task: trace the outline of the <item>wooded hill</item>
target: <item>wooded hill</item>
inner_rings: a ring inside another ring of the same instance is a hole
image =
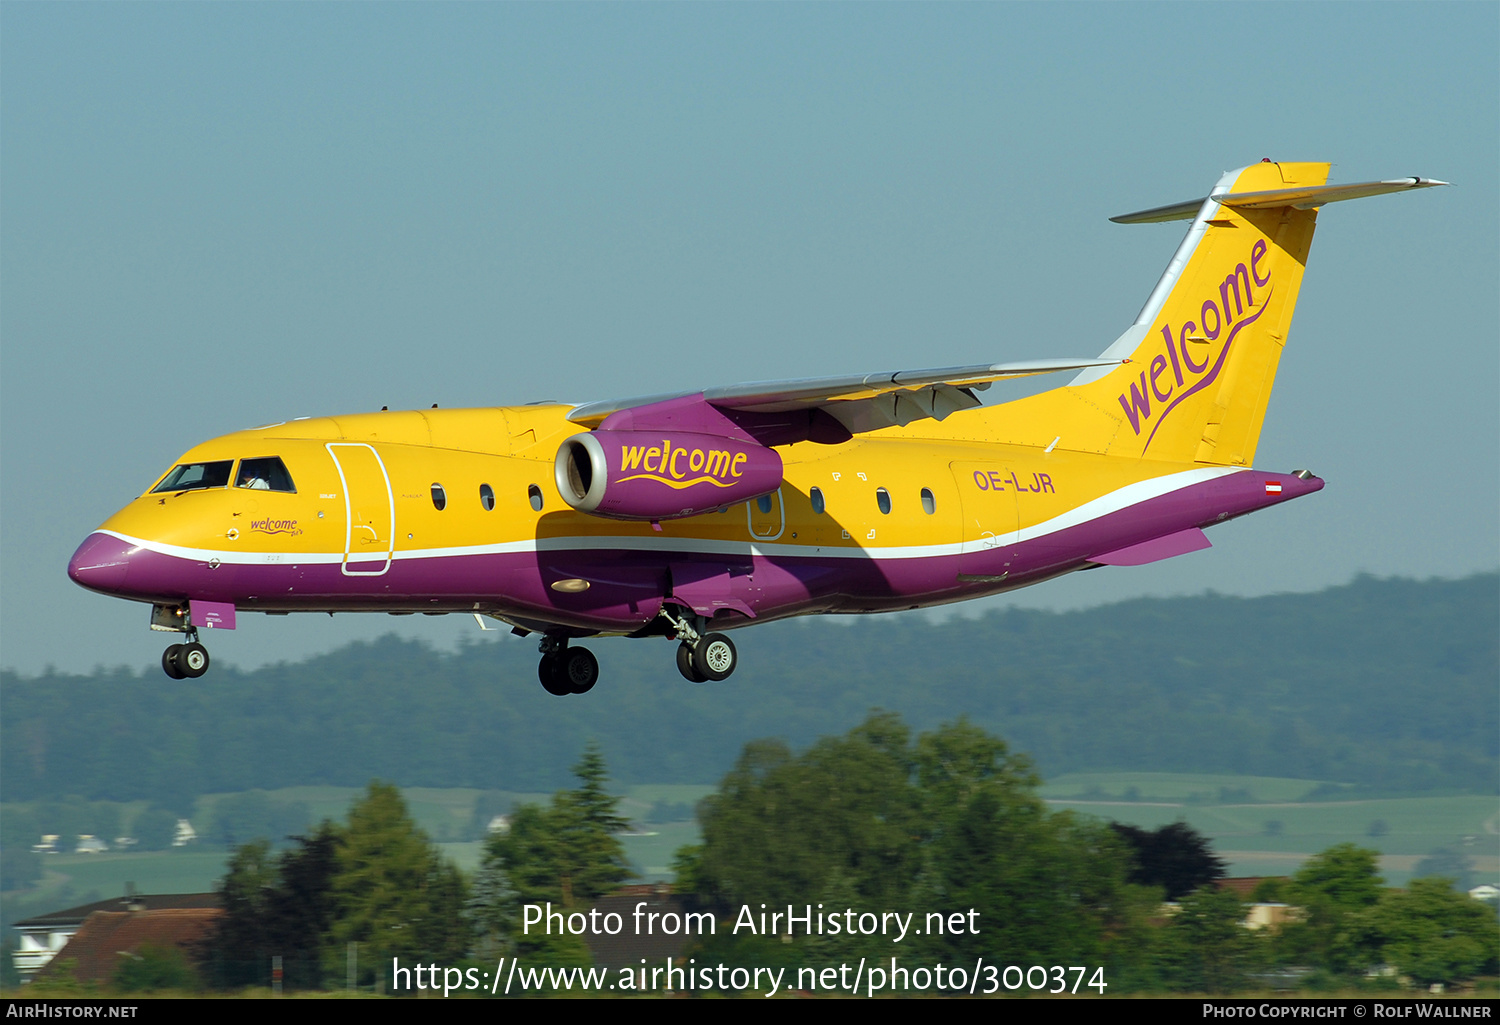
[[[19,802],[74,794],[93,800],[148,800],[180,808],[198,794],[314,784],[359,786],[376,777],[407,786],[550,790],[565,784],[580,744],[596,737],[617,781],[710,783],[722,778],[748,739],[779,736],[797,748],[852,727],[874,706],[897,711],[916,732],[963,716],[1031,756],[1042,776],[1093,770],[1205,772],[1293,777],[1355,784],[1367,792],[1494,791],[1500,754],[1500,575],[1489,573],[1457,581],[1357,580],[1322,592],[1247,599],[1216,596],[1131,601],[1068,614],[1014,609],[936,623],[921,614],[793,621],[734,633],[742,664],[731,681],[694,687],[677,676],[669,642],[658,640],[593,642],[605,674],[589,695],[554,698],[537,686],[535,641],[488,635],[450,655],[392,637],[300,662],[243,672],[219,664],[204,680],[169,681],[157,669],[100,671],[88,676],[0,674],[0,798]]]

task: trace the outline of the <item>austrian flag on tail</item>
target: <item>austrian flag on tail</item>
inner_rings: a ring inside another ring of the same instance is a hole
[[[1274,481],[1265,481],[1265,493],[1269,495],[1278,495],[1282,493],[1282,483]]]

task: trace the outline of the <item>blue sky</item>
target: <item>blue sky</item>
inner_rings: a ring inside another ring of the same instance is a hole
[[[1492,4],[938,5],[0,4],[0,664],[27,672],[155,662],[163,639],[146,631],[146,609],[84,592],[65,578],[66,559],[86,534],[200,439],[291,416],[379,409],[597,399],[750,380],[1098,353],[1132,320],[1180,237],[1182,225],[1117,227],[1109,215],[1202,195],[1224,170],[1263,158],[1333,161],[1335,182],[1418,174],[1456,182],[1456,188],[1342,204],[1324,211],[1256,463],[1272,470],[1308,466],[1329,481],[1322,494],[1214,530],[1215,549],[1147,568],[1096,572],[1017,593],[1015,603],[1068,608],[1141,594],[1313,590],[1356,573],[1458,576],[1500,564],[1500,213],[1500,8]],[[215,656],[247,666],[310,653],[391,628],[388,617],[250,617],[215,641]],[[442,645],[477,629],[470,619],[394,624]]]

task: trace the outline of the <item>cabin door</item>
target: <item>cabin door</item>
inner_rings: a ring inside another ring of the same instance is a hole
[[[378,454],[369,444],[329,443],[327,447],[337,467],[343,487],[346,511],[346,537],[341,571],[347,576],[378,576],[388,572],[394,552],[394,501],[388,474]]]
[[[998,582],[1009,575],[1018,528],[1018,504],[1015,490],[1009,478],[1010,468],[998,462],[951,462],[962,508],[963,526],[962,533],[963,549],[959,562],[960,582]]]

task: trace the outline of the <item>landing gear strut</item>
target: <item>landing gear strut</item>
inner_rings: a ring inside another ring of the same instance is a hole
[[[690,682],[697,684],[727,679],[737,666],[737,652],[731,640],[722,633],[700,631],[706,622],[702,617],[678,615],[668,608],[664,608],[661,613],[671,625],[676,636],[681,639],[676,656],[676,664],[681,675]]]
[[[538,668],[539,682],[548,693],[558,696],[586,693],[594,687],[599,675],[598,659],[585,647],[568,647],[566,637],[543,636],[539,645],[542,655]]]

